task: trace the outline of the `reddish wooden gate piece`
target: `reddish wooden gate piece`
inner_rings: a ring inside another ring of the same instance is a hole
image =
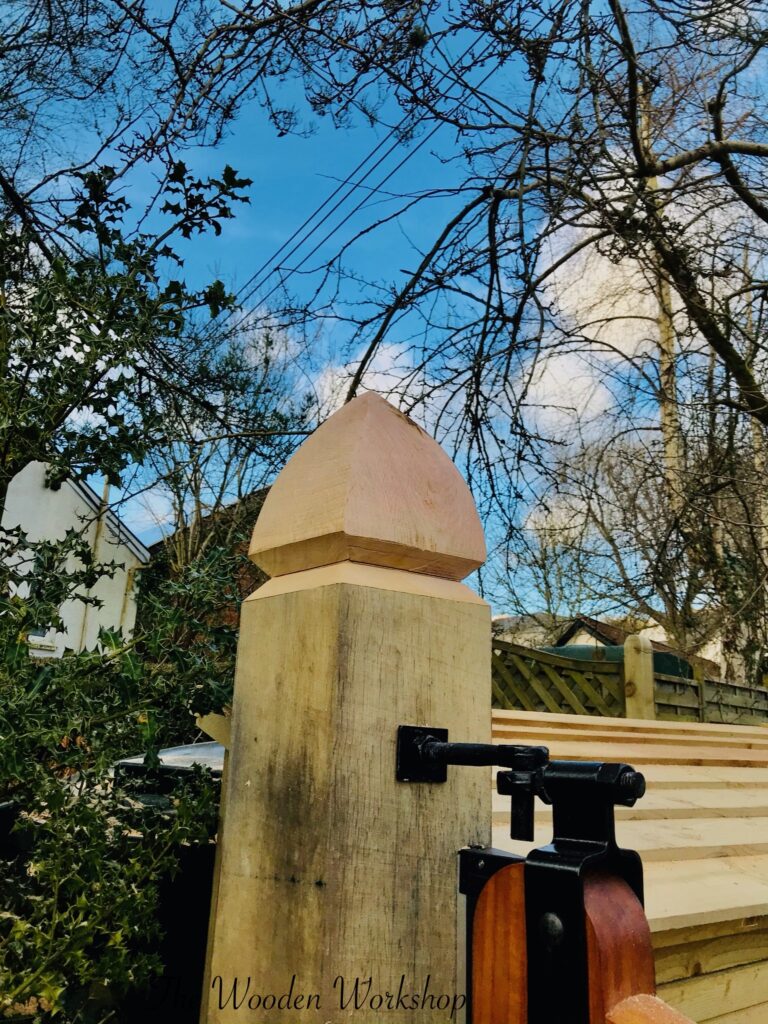
[[[487,882],[478,898],[473,922],[472,977],[472,1024],[527,1024],[527,961],[525,919],[524,862],[520,861],[498,871]]]
[[[584,891],[589,973],[590,1024],[694,1024],[689,1019],[655,997],[654,962],[649,927],[642,906],[625,881],[613,876],[597,873],[586,878]],[[524,861],[497,871],[485,885],[478,899],[474,915],[472,949],[472,1024],[527,1024],[527,963],[525,917]]]

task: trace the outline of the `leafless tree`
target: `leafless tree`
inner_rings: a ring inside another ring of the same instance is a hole
[[[318,261],[310,297],[289,271],[264,317],[294,329],[329,317],[346,340],[346,396],[381,380],[381,353],[396,354],[391,391],[454,448],[493,522],[491,531],[502,551],[574,455],[569,425],[536,409],[563,403],[539,385],[553,358],[569,357],[593,368],[588,391],[597,414],[612,417],[614,456],[628,436],[660,471],[642,478],[646,507],[676,524],[673,534],[686,549],[678,585],[694,593],[712,586],[719,572],[699,567],[693,522],[702,506],[699,483],[706,469],[708,527],[721,569],[728,561],[716,527],[756,538],[753,586],[765,561],[766,509],[760,498],[768,420],[765,318],[768,197],[765,93],[762,86],[768,7],[743,0],[608,1],[604,6],[571,0],[477,0],[457,8],[438,2],[311,0],[281,6],[274,0],[211,3],[180,0],[160,11],[116,0],[92,0],[56,20],[49,4],[16,0],[2,17],[19,86],[0,93],[11,140],[0,184],[7,208],[53,252],[78,169],[110,160],[118,180],[140,161],[153,161],[162,183],[189,142],[215,142],[247,100],[258,97],[279,132],[304,130],[304,113],[283,99],[282,80],[300,80],[310,112],[346,125],[359,117],[380,122],[402,146],[416,148],[439,130],[452,140],[450,185],[424,182],[408,196],[390,197],[379,216],[341,247],[335,259]],[[424,222],[435,220],[432,242],[370,282],[353,272],[354,246],[416,206]],[[590,291],[589,260],[631,271],[637,307],[618,307],[609,332],[604,309],[593,318],[561,300],[564,279]],[[55,124],[81,120],[86,110],[99,144],[49,158],[45,172],[36,158]],[[639,322],[647,326],[645,347],[623,344],[616,331]],[[727,481],[753,479],[751,497]],[[593,398],[605,386],[613,404],[601,406]],[[749,503],[749,517],[733,510],[740,500]],[[688,598],[671,601],[682,617]],[[55,84],[62,102],[49,103]]]

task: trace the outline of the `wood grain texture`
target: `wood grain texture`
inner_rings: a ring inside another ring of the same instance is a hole
[[[763,1003],[744,1009],[710,1018],[701,1024],[765,1024],[768,1020],[768,1002]]]
[[[346,560],[304,571],[299,575],[295,573],[271,578],[245,600],[252,601],[291,592],[344,583],[372,588],[446,599],[456,602],[460,601],[482,605],[486,604],[475,591],[454,581],[428,575],[391,568],[367,565]]]
[[[228,777],[229,757],[229,748],[225,746],[222,769],[218,829],[211,889],[211,899],[208,924],[208,938],[203,973],[203,985],[201,1003],[201,1021],[205,1024],[206,1014],[206,998],[210,987],[211,967],[213,952],[216,945],[215,937],[217,924],[220,920],[218,913],[218,898],[221,874],[221,865],[224,847],[224,825],[226,818],[226,781]]]
[[[473,925],[472,971],[472,1024],[527,1024],[527,961],[525,919],[524,862],[500,869],[487,883],[481,893],[477,903]]]
[[[645,764],[714,767],[751,767],[764,768],[768,763],[768,751],[736,746],[729,740],[716,747],[688,744],[677,747],[664,743],[656,744],[650,736],[644,743],[641,736],[632,742],[620,745],[604,741],[597,737],[587,745],[583,742],[564,739],[550,745],[557,752],[552,755],[560,759],[583,759],[588,748],[593,760],[625,761],[639,765]]]
[[[727,745],[736,746],[741,750],[763,751],[768,757],[768,730],[762,735],[733,736],[729,733],[689,734],[670,731],[665,733],[651,732],[645,735],[637,730],[625,729],[620,726],[613,726],[602,730],[588,729],[579,730],[575,729],[568,730],[567,735],[563,729],[537,724],[535,726],[517,725],[513,730],[516,735],[523,736],[529,733],[539,735],[545,730],[571,742],[582,742],[612,744],[633,744],[640,738],[647,742],[651,740],[655,746],[669,745],[675,747],[678,751],[688,746],[706,749],[718,749]]]
[[[768,924],[763,917],[758,926],[751,926],[749,922],[725,922],[718,926],[704,926],[697,929],[683,929],[654,935],[654,953],[657,983],[661,984],[690,979],[749,964],[768,960]],[[657,942],[656,938],[662,938],[664,942]]]
[[[227,749],[230,744],[230,729],[231,719],[229,713],[223,714],[218,714],[210,713],[205,715],[196,717],[196,723],[199,729],[212,739],[219,743]]]
[[[657,998],[645,995],[636,995],[625,1000],[613,1008],[605,1018],[606,1024],[695,1024],[691,1019],[683,1015]]]
[[[590,1009],[590,1024],[604,1024],[608,1011],[630,995],[655,994],[654,963],[650,932],[641,904],[623,879],[594,872],[584,880],[584,901],[586,922]]]
[[[692,770],[684,765],[661,765],[651,764],[644,766],[643,774],[656,791],[662,788],[680,790],[702,787],[709,789],[727,789],[731,791],[758,787],[764,790],[768,783],[768,767],[761,766],[746,768],[699,766]]]
[[[679,723],[619,718],[612,723],[618,728],[639,732],[644,735],[658,733],[678,733],[682,735],[715,735],[742,737],[749,735],[766,738],[766,726],[745,726],[698,723]],[[493,710],[494,726],[513,725],[538,722],[545,727],[582,730],[591,729],[599,732],[609,727],[609,723],[600,718],[580,719],[568,714],[552,715],[532,715],[517,711]]]
[[[682,816],[662,817],[655,820],[618,818],[617,823],[617,834],[622,845],[638,851],[647,865],[653,862],[696,861],[741,856],[768,855],[768,817],[752,816],[741,818],[730,817],[726,824],[721,817]],[[503,848],[522,855],[533,845],[539,846],[551,841],[552,826],[544,817],[536,820],[534,844],[510,842],[508,834],[508,812],[506,823],[494,825],[493,840],[495,845],[504,844]]]
[[[768,929],[768,917],[760,916],[740,919],[734,922],[722,922],[696,927],[695,932],[697,940],[717,939],[721,937],[750,932],[757,932]],[[694,932],[685,928],[671,929],[653,936],[654,948],[660,950],[666,947],[678,946],[692,938]],[[736,931],[732,928],[734,924],[738,925]]]
[[[742,921],[765,915],[768,908],[768,856],[731,856],[674,862],[658,861],[649,863],[646,869],[646,908],[653,932],[671,929],[688,929],[726,922],[736,926]]]
[[[656,719],[654,674],[653,663],[653,649],[649,638],[639,635],[630,635],[624,643],[624,668],[625,710],[626,716],[633,719],[652,720]]]
[[[402,975],[407,989],[422,990],[428,975],[431,993],[462,994],[457,959],[456,851],[468,843],[489,843],[490,794],[486,769],[451,768],[445,785],[408,785],[394,779],[396,727],[402,723],[442,726],[456,739],[487,743],[491,732],[488,700],[490,613],[485,605],[346,584],[303,589],[297,573],[295,591],[244,603],[232,721],[232,744],[226,790],[228,832],[224,837],[210,978],[222,977],[226,996],[234,977],[250,980],[251,993],[285,993],[294,975],[298,992],[320,994],[320,1008],[276,1009],[251,1017],[261,1024],[352,1020],[362,1024],[382,1021],[382,1008],[340,1009],[336,977],[372,979],[372,992],[396,991]],[[209,988],[205,1022],[219,1024],[245,1019],[242,1010],[217,1006],[217,991]],[[413,1015],[421,1021],[445,1020],[445,1009],[427,1008]]]
[[[465,577],[485,560],[485,545],[482,528],[468,487],[447,455],[427,433],[380,397],[371,393],[354,399],[326,421],[295,453],[274,483],[263,506],[253,536],[249,555],[272,577],[345,560],[392,567],[457,580]]]
[[[753,817],[768,818],[768,787],[733,786],[727,795],[722,792],[722,787],[710,787],[704,782],[697,786],[691,785],[674,789],[657,786],[652,782],[649,792],[632,807],[616,807],[616,819],[623,821],[671,821],[678,819],[748,818]],[[509,819],[509,799],[493,793],[494,824],[507,824]],[[536,821],[547,822],[551,821],[551,810],[546,805],[538,804],[535,810]]]
[[[698,1021],[706,1022],[719,1016],[745,1011],[757,1005],[768,1002],[768,963],[763,962],[701,976],[684,982],[677,982],[660,986],[659,995]]]

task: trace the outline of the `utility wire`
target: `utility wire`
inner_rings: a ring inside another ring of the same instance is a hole
[[[289,269],[286,275],[260,300],[265,302],[296,273],[300,270],[313,255],[342,227],[344,223],[364,206],[368,200],[370,193],[378,191],[425,145],[432,139],[442,126],[443,122],[438,121],[429,133],[412,149],[408,151],[399,163],[362,197],[354,208],[346,214],[344,220],[338,222],[295,267]],[[481,87],[493,73],[493,67],[478,84],[477,88]],[[321,226],[327,219],[327,215],[319,223],[310,235]],[[458,59],[461,60],[469,51],[471,47]],[[375,170],[381,160],[371,170]],[[444,72],[443,78],[447,76],[448,72]],[[484,52],[478,59],[483,58]],[[354,187],[360,187],[361,183]],[[458,104],[454,111],[458,109]],[[396,148],[397,143],[392,148]]]
[[[291,243],[339,193],[347,185],[351,183],[354,175],[358,173],[400,128],[404,122],[404,118],[400,124],[394,127],[377,145],[350,173],[323,202],[320,206],[315,209],[282,245],[282,246],[263,263],[238,290],[237,297],[239,298],[245,290],[251,286],[270,265],[276,261]],[[296,251],[353,192],[363,184],[365,180],[397,146],[397,141],[366,173],[360,181],[353,183],[352,189],[340,199],[318,224],[309,233],[306,239],[300,240],[284,258],[288,259]],[[261,282],[255,286],[256,290],[265,282]],[[265,281],[272,274],[271,270]],[[247,301],[247,295],[242,301]]]
[[[263,263],[238,290],[235,297],[239,304],[247,302],[268,280],[279,267],[270,267],[297,237],[339,194],[348,185],[352,185],[323,216],[285,255],[284,259],[288,259],[301,248],[356,191],[365,185],[366,181],[400,144],[397,139],[356,182],[351,179],[404,127],[409,118],[406,114],[334,190],[304,221],[281,246],[278,250]],[[365,195],[349,214],[325,235],[321,241],[294,268],[290,268],[287,275],[260,301],[265,301],[310,259],[340,228],[346,220],[360,209],[367,201],[371,192],[379,189],[388,181],[434,136],[443,123],[439,123],[372,189]],[[473,40],[452,66],[441,73],[438,84],[451,75],[454,66],[468,55],[477,40]],[[482,59],[489,47],[476,59]]]
[[[345,222],[361,209],[368,201],[371,192],[376,192],[394,176],[412,157],[421,148],[428,143],[442,125],[439,121],[414,149],[410,150],[397,165],[363,196],[353,208],[345,216],[344,220],[338,222],[302,259],[295,267],[289,269],[285,276],[280,279],[260,301],[265,302],[312,258],[325,243],[338,232]],[[318,226],[322,226],[322,221]]]

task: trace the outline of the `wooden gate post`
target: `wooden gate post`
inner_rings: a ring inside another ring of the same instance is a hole
[[[379,397],[368,393],[337,412],[300,448],[276,480],[254,530],[251,555],[273,578],[245,602],[241,622],[216,909],[209,936],[209,968],[201,1020],[207,1024],[236,1021],[287,1022],[461,1021],[465,979],[457,950],[462,932],[457,919],[456,851],[465,844],[490,842],[490,772],[478,767],[449,770],[447,784],[415,785],[395,782],[395,730],[400,723],[448,728],[452,740],[490,742],[490,609],[459,581],[485,560],[481,526],[468,488],[447,456],[425,432]]]
[[[625,639],[624,650],[625,718],[656,720],[655,704],[655,689],[652,645],[648,638],[640,635],[630,635]]]

